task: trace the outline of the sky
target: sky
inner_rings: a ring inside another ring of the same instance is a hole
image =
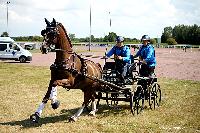
[[[146,34],[153,38],[160,37],[165,27],[170,26],[174,27],[176,25],[180,24],[189,25],[193,25],[195,24],[200,25],[200,0],[0,0],[0,34],[5,31],[7,31],[11,37],[22,36],[31,36],[40,35],[42,29],[45,29],[46,25],[44,19],[47,18],[50,22],[54,17],[58,23],[59,22],[63,24],[69,34],[70,33],[75,34],[76,37],[88,37],[90,34],[90,6],[92,11],[91,15],[92,19],[91,28],[91,34],[97,37],[103,37],[111,31],[123,37],[136,38],[140,39],[142,35]],[[8,5],[8,29],[7,26],[7,1],[11,1]],[[110,24],[110,18],[111,20],[111,27]]]

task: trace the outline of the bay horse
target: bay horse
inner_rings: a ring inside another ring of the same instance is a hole
[[[81,107],[80,108],[74,115],[69,118],[69,121],[76,121],[79,117],[83,111],[84,108],[91,102],[92,102],[92,110],[89,114],[94,116],[97,109],[96,110],[95,95],[96,95],[95,91],[101,88],[100,84],[99,84],[95,81],[90,79],[85,76],[86,74],[97,78],[101,78],[102,76],[102,69],[100,65],[101,64],[97,64],[92,61],[83,59],[79,55],[74,52],[73,53],[72,44],[68,35],[64,27],[61,23],[55,22],[57,21],[53,18],[53,22],[49,22],[45,17],[46,26],[47,24],[46,29],[42,30],[41,33],[44,38],[44,39],[48,46],[52,45],[53,44],[55,45],[56,55],[55,63],[50,66],[51,74],[51,78],[47,92],[38,108],[35,112],[35,113],[30,116],[30,119],[34,122],[38,122],[46,103],[50,100],[51,100],[51,104],[53,109],[57,109],[58,108],[60,103],[57,99],[57,86],[61,86],[68,89],[75,89],[80,88],[84,93],[84,100]]]

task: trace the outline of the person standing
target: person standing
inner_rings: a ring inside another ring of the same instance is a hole
[[[133,56],[134,58],[139,57],[139,61],[141,61],[141,67],[139,71],[140,75],[141,76],[146,77],[153,76],[155,67],[156,65],[156,60],[154,47],[150,43],[150,37],[147,35],[143,35],[141,39],[142,43],[143,44],[139,50],[136,54],[136,55]]]

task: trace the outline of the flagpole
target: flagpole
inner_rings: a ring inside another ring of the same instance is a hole
[[[10,1],[7,1],[7,29],[6,30],[8,34],[8,4],[10,4]]]
[[[91,17],[91,2],[90,4],[90,35],[89,46],[89,50],[90,52],[91,40],[91,20],[92,22]]]

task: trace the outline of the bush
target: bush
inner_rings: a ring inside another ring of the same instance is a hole
[[[167,44],[170,45],[176,45],[177,43],[175,39],[173,38],[168,38],[167,40]]]
[[[152,44],[156,44],[156,40],[154,39],[150,39],[150,43]]]

